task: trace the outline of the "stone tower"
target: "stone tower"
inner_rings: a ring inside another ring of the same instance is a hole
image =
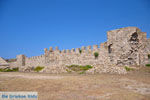
[[[141,65],[141,60],[145,59],[147,57],[147,53],[149,52],[143,52],[148,48],[146,47],[147,41],[146,34],[145,32],[141,32],[141,30],[136,27],[128,27],[119,29],[115,30],[109,31],[107,33],[108,42],[107,40],[108,50],[108,54],[111,62],[112,61],[114,64],[119,65]]]

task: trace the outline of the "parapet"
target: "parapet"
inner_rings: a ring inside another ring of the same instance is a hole
[[[70,53],[70,50],[68,49],[67,48],[66,53]]]
[[[48,50],[47,48],[44,48],[44,49],[45,54]]]
[[[86,49],[87,47],[87,51],[92,51],[91,46],[87,46]]]
[[[50,47],[49,50],[51,52],[53,52],[53,47]]]
[[[71,53],[75,53],[75,49],[73,47],[71,50]]]
[[[108,48],[107,43],[108,42],[103,42],[105,43],[101,43],[100,46],[100,50],[107,49]]]
[[[98,45],[93,45],[93,51],[97,51],[98,49]]]
[[[80,48],[76,48],[76,52],[77,54],[80,53]]]
[[[58,51],[59,49],[57,45],[55,48],[55,51]]]
[[[86,47],[84,46],[83,47],[82,45],[81,50],[83,54],[86,50]]]

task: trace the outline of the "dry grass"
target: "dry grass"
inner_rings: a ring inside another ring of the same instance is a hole
[[[6,72],[0,73],[0,91],[37,91],[39,95],[39,100],[109,100],[150,100],[150,68],[143,68],[139,71],[133,71],[127,75],[112,75],[108,74],[90,75],[80,75],[64,74],[60,75],[48,74],[34,73],[30,73]]]

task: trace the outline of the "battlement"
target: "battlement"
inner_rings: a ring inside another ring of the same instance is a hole
[[[92,52],[96,51],[95,52],[100,50],[99,45],[95,45],[91,46],[86,46],[88,47],[83,46],[80,48],[73,48],[69,50],[70,49],[63,50],[59,50],[58,47],[55,47],[55,50],[53,50],[53,47],[50,47],[49,51],[46,47],[44,50],[44,54],[47,55],[53,53],[53,54],[58,53],[62,54],[60,53],[66,54],[64,53],[69,54],[67,53],[74,54],[75,53],[80,54],[85,53]],[[103,48],[103,47],[102,46],[102,48]],[[34,58],[34,57],[33,56],[33,58]]]
[[[45,55],[41,55],[39,56],[27,57],[26,58],[31,60],[38,59],[45,57]]]

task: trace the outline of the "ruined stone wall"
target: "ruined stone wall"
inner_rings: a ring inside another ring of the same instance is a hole
[[[93,65],[95,69],[96,70],[101,69],[99,70],[104,70],[101,68],[105,67],[105,69],[109,69],[112,68],[113,70],[112,66],[124,66],[129,65],[127,66],[134,65],[144,65],[148,63],[148,54],[150,54],[150,39],[146,39],[146,33],[135,27],[128,27],[119,29],[115,30],[109,31],[107,33],[107,42],[97,45],[84,47],[68,50],[64,50],[60,51],[57,46],[54,51],[52,47],[50,47],[48,51],[48,48],[44,49],[44,55],[38,56],[33,57],[29,58],[22,55],[17,56],[17,66],[28,66],[32,67],[41,66],[45,66],[44,72],[55,72],[57,69],[57,73],[59,71],[64,71],[64,67],[67,65],[77,64],[78,65]],[[94,53],[96,52],[100,53],[99,54],[98,58],[95,58]]]

